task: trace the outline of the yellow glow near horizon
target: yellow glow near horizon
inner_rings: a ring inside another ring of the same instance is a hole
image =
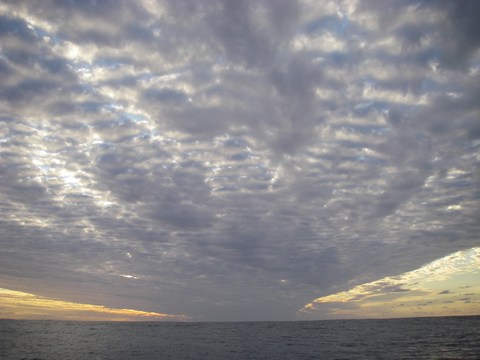
[[[310,315],[325,318],[375,318],[423,316],[462,315],[480,315],[480,247],[457,252],[427,264],[418,269],[396,276],[386,277],[379,280],[357,286],[347,291],[341,292],[318,298],[307,304],[299,311],[299,315],[306,316]]]
[[[166,320],[181,321],[189,318],[185,315],[175,315],[129,309],[118,309],[97,305],[77,303],[73,302],[51,299],[28,293],[0,288],[0,317],[15,319],[45,319],[68,320],[121,321],[160,320]]]

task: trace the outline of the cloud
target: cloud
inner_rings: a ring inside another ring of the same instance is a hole
[[[255,2],[251,1],[227,1],[219,3],[219,11],[207,17],[211,22],[213,32],[222,46],[225,53],[231,61],[243,63],[248,67],[271,67],[278,58],[278,52],[282,47],[292,31],[299,14],[299,7],[297,1],[280,1],[276,4],[272,4],[266,1]]]
[[[440,291],[436,290],[443,286],[451,286],[459,290],[471,285],[464,285],[466,281],[477,278],[478,274],[479,248],[474,248],[467,251],[460,251],[425,265],[420,268],[397,276],[387,277],[368,283],[359,285],[349,290],[318,298],[302,307],[299,312],[303,317],[313,313],[322,318],[335,317],[380,317],[441,315],[448,309],[437,306],[441,304],[452,304],[448,311],[453,313],[453,306],[457,306],[457,313],[470,314],[476,311],[474,307],[463,308],[461,304],[471,303],[472,298],[461,298],[456,295],[457,292],[449,289]],[[419,307],[422,311],[405,312],[406,303],[410,307]],[[475,299],[473,303],[478,303],[478,293],[474,292],[469,295]],[[438,295],[450,297],[447,301],[440,299]]]
[[[28,1],[1,2],[0,99],[0,191],[1,227],[0,277],[3,287],[83,303],[100,303],[113,308],[145,308],[206,319],[293,319],[297,309],[312,300],[352,287],[411,271],[437,259],[478,245],[478,88],[478,44],[473,16],[476,5],[468,3],[386,1],[378,4],[327,1],[321,5],[304,1],[214,1],[206,3],[187,1],[103,1],[75,3],[54,0],[35,5]],[[412,287],[394,283],[375,285],[392,296]]]
[[[41,297],[32,294],[15,291],[0,289],[0,295],[2,298],[2,305],[0,309],[0,314],[12,318],[66,319],[75,320],[86,320],[91,319],[96,321],[103,320],[114,320],[118,321],[139,320],[171,320],[180,321],[188,319],[185,315],[173,315],[129,309],[114,309],[98,305],[84,304],[63,301]]]
[[[442,295],[446,294],[450,294],[451,293],[450,290],[445,290],[438,293],[438,294]]]

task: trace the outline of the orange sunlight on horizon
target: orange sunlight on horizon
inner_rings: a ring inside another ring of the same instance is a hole
[[[39,319],[52,320],[71,320],[94,321],[144,321],[148,320],[153,321],[165,320],[176,321],[183,321],[189,318],[185,315],[175,315],[129,309],[117,309],[98,305],[77,303],[73,302],[51,299],[28,293],[0,288],[0,317],[14,319],[30,319],[35,320]]]

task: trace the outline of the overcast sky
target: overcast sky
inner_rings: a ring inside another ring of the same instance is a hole
[[[141,0],[40,1],[2,0],[0,10],[0,287],[68,301],[167,314],[182,314],[194,320],[297,320],[300,309],[317,299],[391,276],[406,274],[430,262],[460,251],[480,246],[480,20],[480,1],[247,1]],[[468,253],[479,262],[480,250]],[[311,318],[327,316],[319,309]]]

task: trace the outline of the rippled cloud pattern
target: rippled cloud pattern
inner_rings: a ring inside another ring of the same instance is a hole
[[[480,153],[480,26],[478,1],[278,1],[113,1],[7,1],[0,3],[0,287],[69,301],[171,314],[186,314],[193,319],[221,320],[294,319],[299,309],[313,300],[386,277],[405,273],[444,256],[479,245]]]

